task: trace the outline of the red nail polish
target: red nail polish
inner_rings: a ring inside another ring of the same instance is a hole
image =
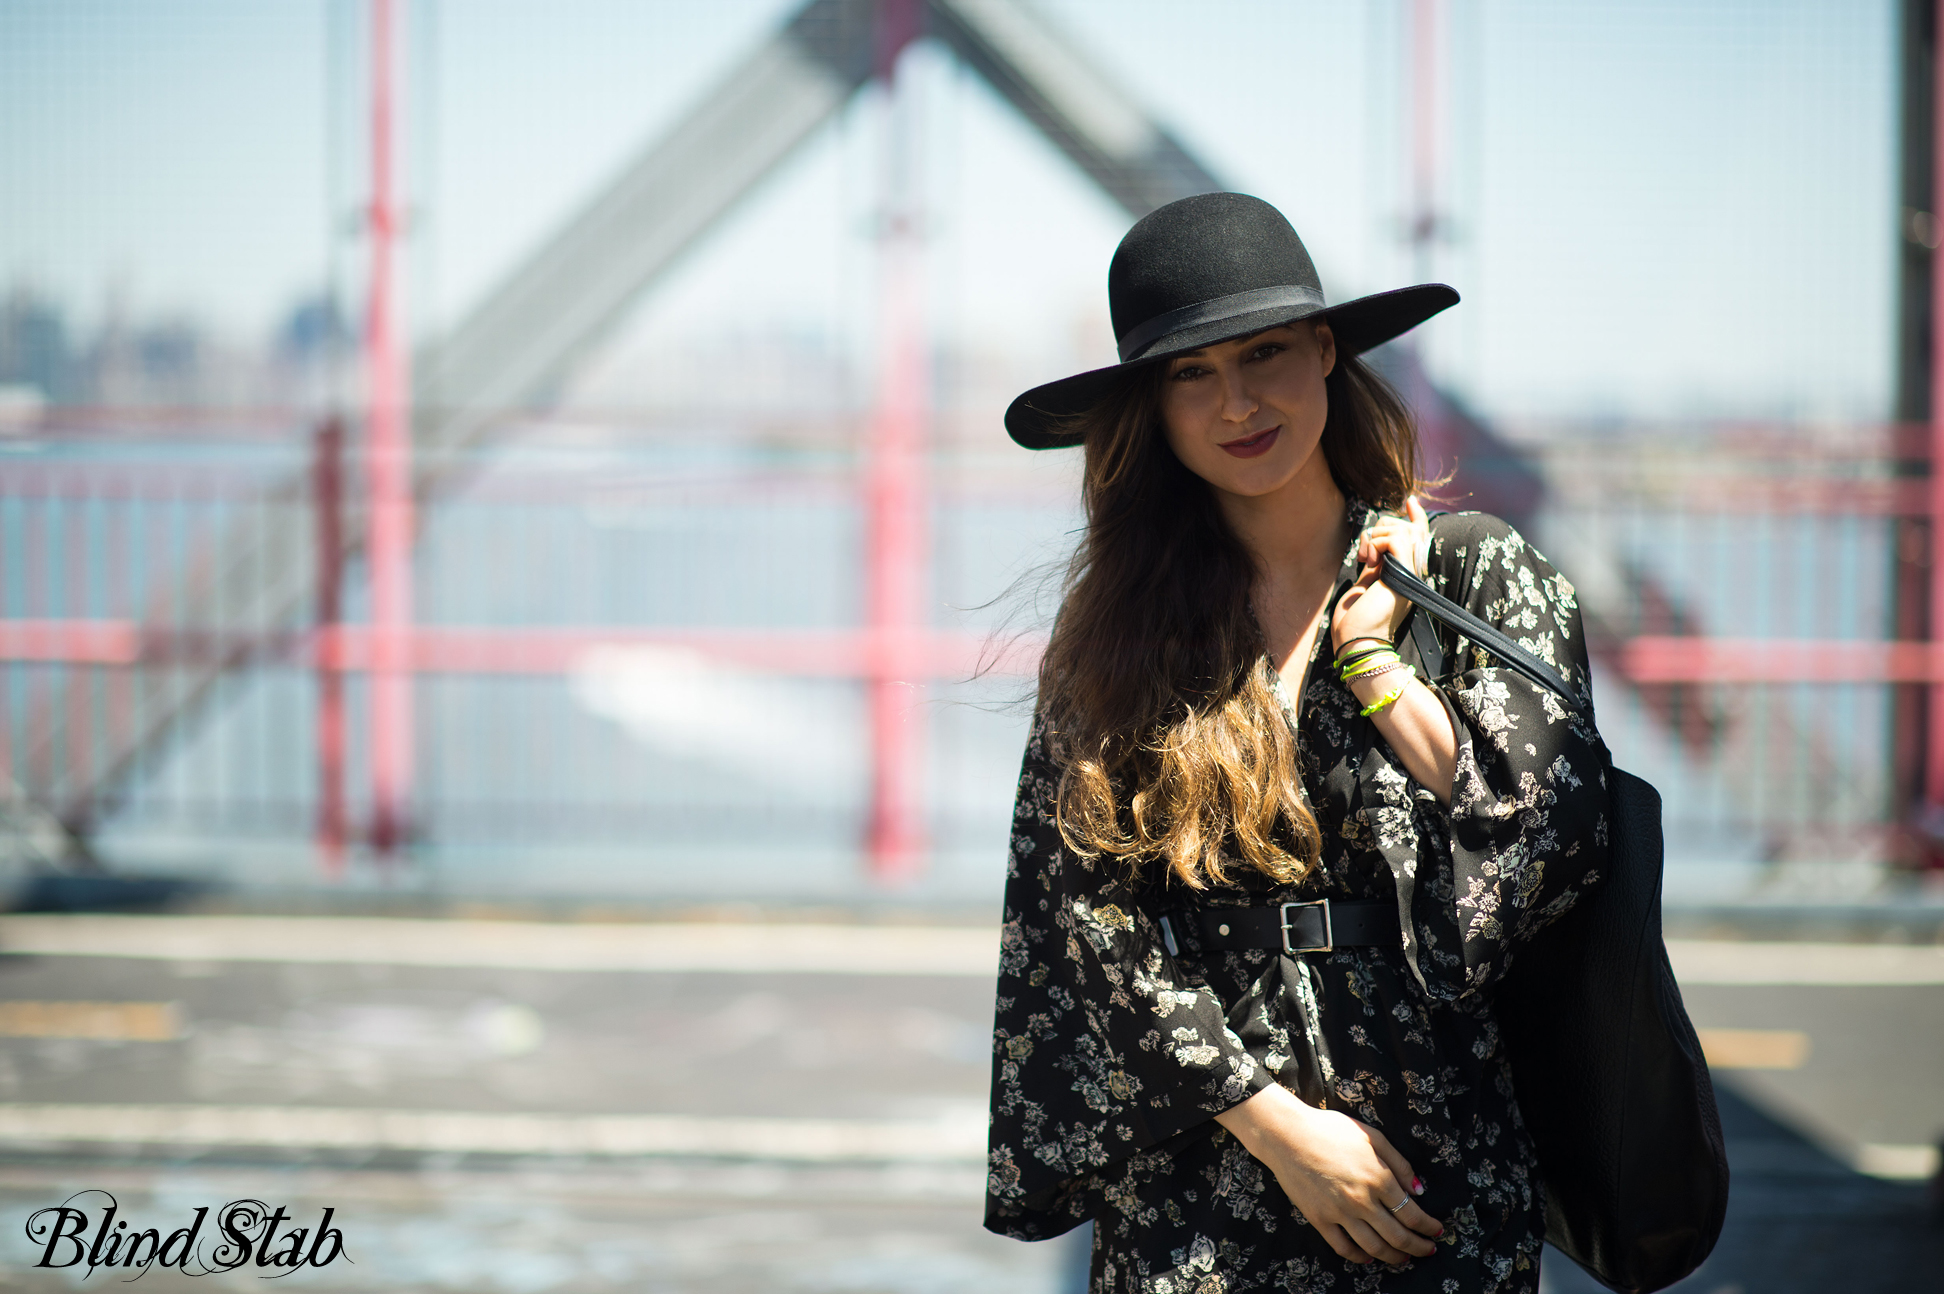
[[[1411,1193],[1419,1195],[1423,1194],[1424,1186],[1421,1178],[1414,1176],[1411,1186]]]

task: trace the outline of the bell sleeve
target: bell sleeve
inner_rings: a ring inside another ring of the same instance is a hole
[[[1025,755],[1013,820],[997,986],[985,1227],[1022,1240],[1060,1235],[1091,1216],[1087,1187],[1099,1172],[1159,1146],[1277,1081],[1230,1027],[1229,1008],[1208,986],[1189,981],[1168,952],[1153,919],[1138,902],[1136,884],[1117,860],[1080,858],[1065,845],[1053,817],[1059,777],[1042,721],[1036,719]]]
[[[1590,669],[1573,586],[1508,523],[1483,513],[1443,516],[1434,523],[1427,582],[1555,668],[1589,706],[1584,716],[1551,690],[1528,680],[1458,633],[1441,628],[1449,673],[1439,688],[1458,740],[1449,807],[1411,778],[1379,738],[1359,771],[1365,822],[1396,880],[1407,955],[1417,979],[1433,998],[1455,1000],[1488,991],[1510,968],[1519,946],[1570,909],[1602,876],[1609,854],[1608,756],[1590,717]]]

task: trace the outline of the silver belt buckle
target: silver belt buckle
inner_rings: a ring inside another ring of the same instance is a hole
[[[1312,901],[1291,902],[1281,905],[1281,919],[1283,952],[1289,955],[1313,952],[1331,952],[1334,948],[1329,899],[1320,899]],[[1319,945],[1291,946],[1291,909],[1321,907],[1323,919],[1323,943]]]

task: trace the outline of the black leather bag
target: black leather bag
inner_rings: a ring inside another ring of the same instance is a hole
[[[1667,958],[1660,919],[1663,846],[1660,797],[1648,782],[1609,765],[1611,861],[1606,876],[1567,914],[1520,952],[1495,998],[1521,1112],[1537,1152],[1546,1198],[1547,1240],[1607,1287],[1620,1291],[1657,1291],[1691,1274],[1712,1251],[1724,1221],[1730,1172],[1708,1069]],[[1442,676],[1444,651],[1426,617],[1434,616],[1526,677],[1554,691],[1578,711],[1586,708],[1559,674],[1491,626],[1385,558],[1382,580],[1414,605],[1411,642],[1428,676]]]

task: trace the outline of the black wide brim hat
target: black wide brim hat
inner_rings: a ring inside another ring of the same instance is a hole
[[[1212,193],[1185,198],[1156,209],[1135,224],[1118,246],[1109,268],[1109,298],[1121,362],[1033,388],[1013,401],[1005,416],[1007,431],[1018,444],[1033,450],[1080,444],[1073,420],[1100,402],[1135,368],[1283,324],[1309,320],[1329,322],[1339,355],[1352,356],[1387,342],[1458,302],[1458,292],[1444,284],[1421,284],[1327,306],[1313,262],[1289,222],[1271,204],[1244,194]]]

